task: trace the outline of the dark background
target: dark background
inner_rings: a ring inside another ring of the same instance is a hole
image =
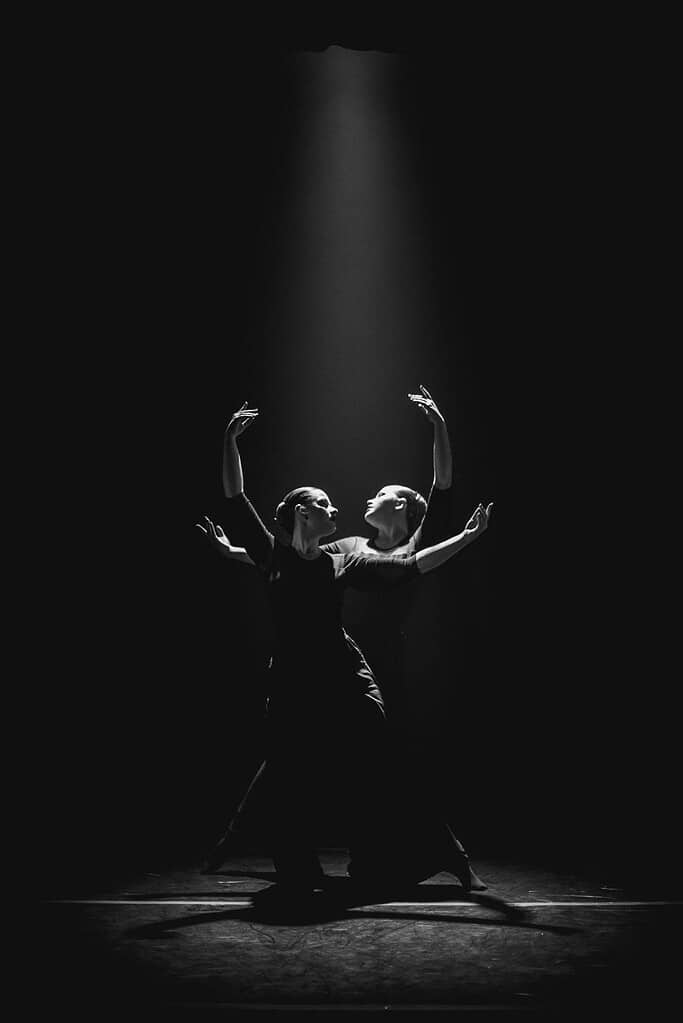
[[[455,455],[457,529],[479,500],[496,502],[490,532],[427,584],[413,627],[415,731],[405,757],[430,755],[459,835],[475,856],[522,855],[617,872],[631,882],[643,876],[643,861],[675,862],[675,727],[660,592],[649,583],[648,564],[664,557],[656,527],[643,543],[641,528],[652,516],[643,420],[655,404],[645,351],[656,341],[658,278],[648,232],[653,195],[647,154],[657,115],[643,82],[654,39],[630,26],[503,22],[406,27],[272,26],[255,31],[195,24],[79,25],[79,44],[61,45],[36,93],[47,167],[39,302],[47,337],[38,375],[44,422],[33,463],[42,488],[39,568],[26,576],[36,674],[31,700],[38,798],[36,851],[52,882],[195,861],[214,838],[258,762],[269,635],[262,594],[249,567],[224,564],[208,549],[194,523],[205,512],[221,522],[220,454],[223,427],[245,397],[262,412],[242,444],[248,492],[265,517],[286,490],[303,482],[320,482],[340,505],[339,535],[362,532],[361,503],[383,483],[399,480],[427,490],[431,477],[431,433],[405,396],[424,382],[447,417]],[[319,349],[302,346],[297,328],[307,317],[305,290],[291,290],[304,249],[296,202],[308,172],[301,144],[313,116],[315,65],[335,50],[390,64],[380,101],[400,136],[420,214],[414,252],[423,253],[424,336],[392,318],[392,299],[411,286],[410,276],[386,279],[372,331],[359,340],[318,309]]]

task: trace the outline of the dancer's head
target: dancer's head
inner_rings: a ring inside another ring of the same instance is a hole
[[[275,518],[279,526],[292,538],[296,532],[308,539],[317,539],[328,536],[335,532],[337,508],[333,506],[326,492],[316,487],[304,486],[291,491],[285,496],[276,509]]]
[[[413,535],[421,523],[427,508],[427,503],[422,495],[409,487],[393,484],[382,487],[374,498],[368,500],[364,518],[367,523],[380,531],[392,532],[399,528],[406,531],[406,540]]]

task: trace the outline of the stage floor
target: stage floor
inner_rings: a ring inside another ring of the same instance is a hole
[[[683,902],[637,878],[628,890],[611,883],[609,876],[580,876],[513,862],[476,861],[473,866],[489,886],[487,892],[467,896],[453,877],[442,873],[407,891],[382,895],[383,902],[361,902],[345,875],[346,857],[342,850],[325,850],[321,856],[331,889],[285,908],[251,901],[253,895],[270,887],[274,879],[271,860],[252,854],[228,860],[217,874],[203,875],[195,865],[108,883],[99,890],[71,888],[40,900],[30,959],[36,987],[26,992],[30,1003],[80,1019],[124,1019],[132,1012],[148,1019],[205,1018],[207,1014],[226,1018],[377,1018],[378,1013],[409,1019],[435,1014],[442,1018],[581,1018],[586,1012],[613,1019],[630,1007],[658,1020],[674,993]]]

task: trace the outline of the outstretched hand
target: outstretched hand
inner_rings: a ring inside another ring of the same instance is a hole
[[[466,525],[465,532],[473,536],[478,536],[487,529],[493,505],[492,501],[486,508],[480,503]]]
[[[215,525],[208,516],[204,516],[206,525],[199,523],[195,524],[207,537],[211,544],[222,553],[229,556],[236,553],[240,548],[234,548],[220,525]]]
[[[246,400],[241,407],[232,416],[226,430],[226,435],[235,438],[245,431],[247,428],[259,414],[257,409],[251,409],[247,407],[248,403]]]
[[[409,394],[408,397],[418,408],[420,408],[430,421],[435,425],[445,421],[443,416],[439,410],[437,404],[428,391],[423,385],[420,385],[420,394]]]

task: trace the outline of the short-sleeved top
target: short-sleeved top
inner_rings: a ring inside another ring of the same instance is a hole
[[[392,664],[392,671],[400,660],[399,646],[405,630],[405,623],[417,594],[418,586],[410,585],[384,593],[366,592],[351,594],[346,606],[345,623],[358,638],[372,665],[385,661]],[[407,542],[387,551],[377,548],[372,539],[359,536],[348,537],[322,545],[322,550],[335,554],[369,555],[388,560],[413,558],[418,551],[447,539],[455,532],[452,520],[452,488],[440,489],[433,486],[429,496],[426,513],[419,528]]]
[[[324,549],[316,559],[304,559],[293,548],[282,543],[267,529],[244,493],[227,500],[229,533],[243,546],[266,580],[274,630],[273,668],[277,677],[275,685],[287,690],[289,696],[298,699],[314,698],[325,702],[364,692],[381,702],[378,688],[370,670],[342,625],[342,605],[346,587],[372,591],[387,590],[410,582],[419,575],[414,554],[394,558],[352,551],[335,553]]]

